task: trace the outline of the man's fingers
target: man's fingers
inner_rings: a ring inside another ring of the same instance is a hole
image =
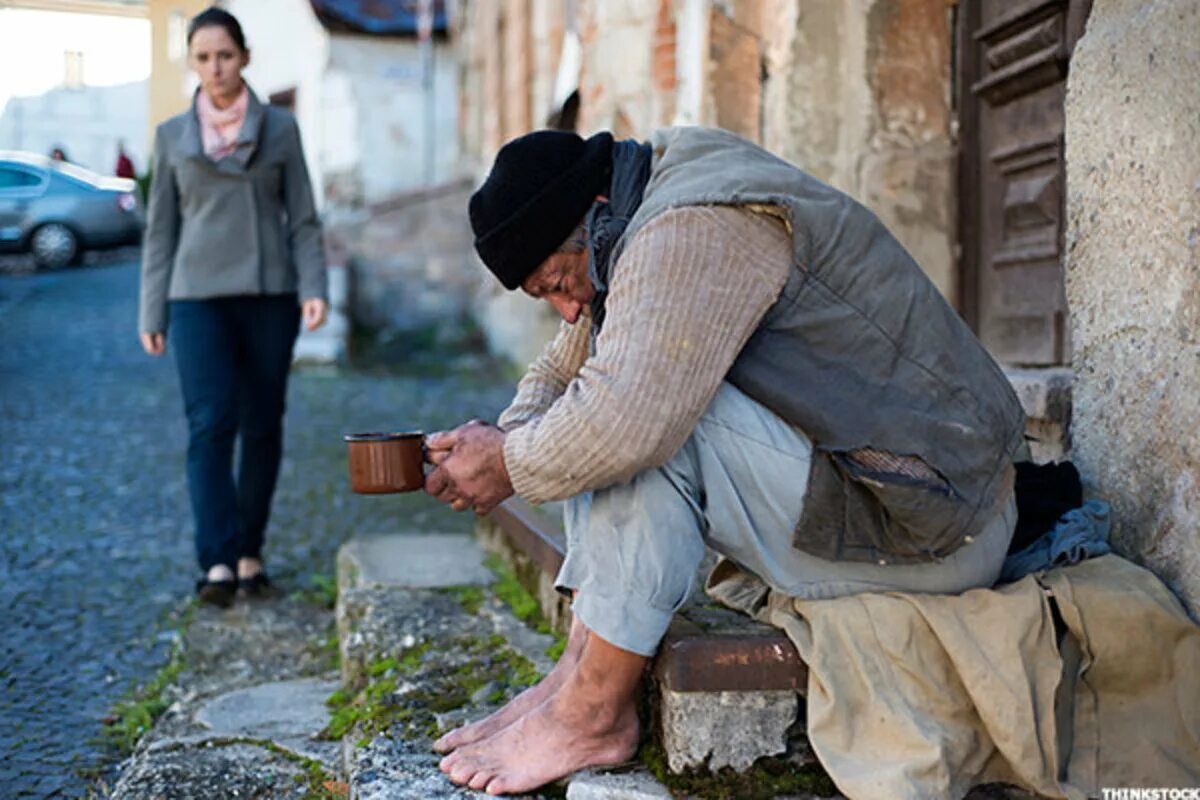
[[[463,511],[471,507],[470,501],[462,498],[457,498],[451,503],[451,507],[454,511],[459,512]]]
[[[431,434],[426,437],[425,444],[426,450],[430,451],[435,450],[451,450],[457,442],[459,438],[457,430],[454,431],[444,431]]]
[[[432,496],[437,497],[448,489],[450,484],[449,479],[444,470],[440,469],[435,469],[426,476],[425,485],[425,491]]]
[[[444,461],[450,457],[451,453],[449,449],[440,449],[436,450],[427,450],[426,455],[426,459],[429,463],[440,466]]]

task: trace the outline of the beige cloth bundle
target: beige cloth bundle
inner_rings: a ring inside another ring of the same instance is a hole
[[[1110,555],[1025,578],[1012,584],[955,596],[885,593],[818,601],[799,601],[776,595],[756,579],[724,561],[713,571],[708,588],[714,598],[785,630],[809,667],[807,726],[811,744],[840,790],[853,800],[961,798],[976,784],[1005,781],[1053,798],[1097,797],[1103,787],[1200,787],[1200,631],[1171,592],[1153,574],[1117,556]],[[1066,633],[1057,641],[1055,607]]]

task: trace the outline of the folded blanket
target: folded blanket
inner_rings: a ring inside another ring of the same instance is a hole
[[[708,587],[711,596],[785,630],[809,666],[807,725],[812,747],[840,790],[852,800],[962,798],[976,783],[1007,782],[1055,799],[1098,796],[1103,787],[1200,787],[1200,632],[1171,592],[1150,572],[1112,554],[991,589],[970,591],[957,596],[898,593],[864,594],[830,600],[800,601],[771,593],[760,581],[724,561],[715,568]]]

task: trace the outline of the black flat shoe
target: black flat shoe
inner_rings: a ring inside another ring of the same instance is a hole
[[[239,578],[237,582],[237,586],[250,596],[263,596],[269,593],[272,585],[266,571],[261,571],[250,578]]]
[[[225,608],[232,606],[236,595],[237,581],[231,580],[212,581],[204,578],[197,581],[196,589],[199,599],[203,602]]]

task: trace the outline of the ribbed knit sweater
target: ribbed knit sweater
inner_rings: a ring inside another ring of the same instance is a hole
[[[585,314],[573,325],[564,324],[520,382],[516,396],[499,421],[507,434],[503,456],[516,493],[532,503],[561,499],[627,481],[639,472],[666,463],[686,441],[745,344],[783,288],[793,261],[791,238],[782,220],[770,214],[732,207],[705,206],[674,209],[661,214],[635,234],[611,269],[604,325],[589,356],[591,319]]]

